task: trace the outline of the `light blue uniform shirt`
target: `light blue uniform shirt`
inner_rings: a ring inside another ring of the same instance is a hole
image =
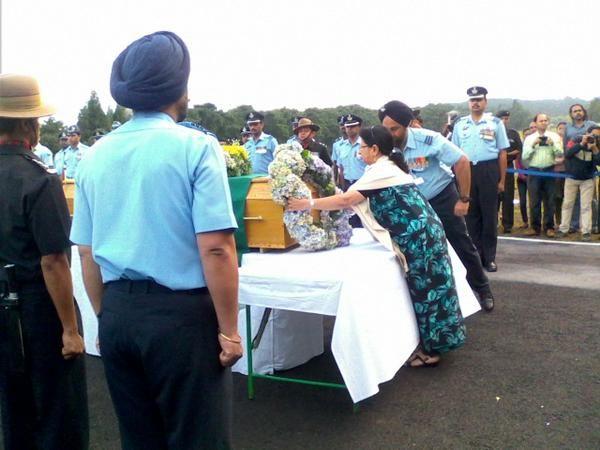
[[[360,146],[362,141],[359,137],[356,142],[352,145],[348,139],[334,142],[332,153],[332,158],[338,166],[342,166],[345,180],[355,181],[364,175],[366,164],[359,155]]]
[[[407,142],[403,153],[406,161],[419,189],[428,200],[433,198],[437,195],[452,182],[454,177],[450,169],[464,154],[462,150],[446,139],[439,133],[429,130],[408,128]]]
[[[50,168],[54,167],[53,155],[50,149],[43,145],[38,143],[33,150],[34,154],[46,165]]]
[[[275,149],[278,144],[276,139],[274,137],[263,132],[257,141],[252,136],[244,145],[249,154],[252,166],[253,173],[264,174],[268,174],[268,167],[274,158],[273,154]]]
[[[452,137],[452,142],[463,150],[469,159],[474,164],[480,162],[497,159],[499,154],[500,150],[507,149],[510,145],[504,125],[501,120],[495,117],[485,114],[479,122],[475,123],[470,115],[460,118],[454,125]]]
[[[97,142],[81,163],[76,181],[75,208],[70,239],[77,244],[91,246],[94,259],[101,268],[103,282],[124,278],[134,280],[149,279],[175,290],[199,288],[206,285],[196,240],[196,233],[238,228],[232,209],[223,151],[218,142],[212,137],[178,125],[165,113],[135,113],[132,119]]]
[[[69,146],[64,149],[57,152],[54,158],[54,162],[57,173],[60,177],[65,171],[65,178],[69,178],[73,179],[76,177],[78,166],[81,160],[89,150],[88,146],[81,143],[75,148]]]
[[[288,144],[290,144],[294,142],[298,142],[299,144],[299,141],[296,135],[289,137],[286,142]]]
[[[345,141],[347,140],[340,136],[333,142],[332,147],[332,160],[336,162],[338,161],[340,154],[340,147],[344,145],[345,145]]]

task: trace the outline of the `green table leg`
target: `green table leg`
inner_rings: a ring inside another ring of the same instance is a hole
[[[250,400],[254,399],[254,375],[253,371],[252,350],[252,342],[251,319],[251,307],[248,305],[245,306],[246,318],[246,342],[247,362],[248,378],[247,385],[248,397]]]

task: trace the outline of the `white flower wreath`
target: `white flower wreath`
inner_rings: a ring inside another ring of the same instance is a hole
[[[331,168],[320,159],[307,150],[303,150],[299,144],[294,142],[290,144],[280,144],[275,151],[275,159],[269,166],[269,174],[272,179],[272,198],[277,203],[286,207],[287,198],[311,198],[311,192],[305,183],[309,183],[317,188],[320,197],[336,194]],[[314,251],[330,249],[341,246],[348,246],[352,233],[352,229],[348,222],[350,214],[346,211],[320,211],[321,224],[315,224],[309,211],[289,211],[285,210],[283,218],[284,222],[290,234],[303,248]]]

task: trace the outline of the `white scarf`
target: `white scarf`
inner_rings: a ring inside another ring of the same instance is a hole
[[[383,155],[374,163],[367,167],[363,176],[347,189],[353,191],[381,189],[393,186],[409,184],[414,184],[414,179],[408,174],[404,172],[392,161],[387,156]],[[364,226],[372,235],[377,240],[389,250],[395,253],[404,271],[408,273],[408,267],[405,257],[397,245],[391,238],[389,232],[378,223],[375,219],[370,208],[369,200],[368,198],[358,204],[351,207],[360,218]]]

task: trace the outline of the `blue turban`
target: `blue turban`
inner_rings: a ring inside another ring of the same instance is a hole
[[[117,58],[113,64],[110,83],[111,94],[118,104],[139,111],[148,111],[157,110],[178,100],[184,93],[186,89],[190,72],[190,58],[188,50],[182,39],[174,33],[166,31],[161,31],[143,37],[130,44]]]

